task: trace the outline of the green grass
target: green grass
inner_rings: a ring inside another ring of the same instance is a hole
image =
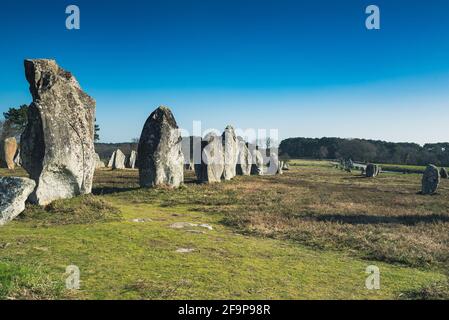
[[[38,299],[53,299],[65,297],[68,292],[64,292],[64,288],[61,279],[53,279],[37,266],[32,267],[26,267],[12,263],[0,262],[0,299],[25,299],[29,300]]]
[[[417,290],[412,290],[408,291],[401,295],[401,299],[416,300],[449,300],[449,281],[440,281],[442,282],[437,282],[423,287]]]
[[[388,164],[379,164],[382,168],[382,170],[387,171],[393,172],[412,173],[422,173],[425,171],[426,167],[427,166],[406,165]]]
[[[121,212],[107,201],[101,198],[90,195],[86,195],[67,200],[58,200],[45,207],[41,207],[36,205],[28,205],[26,210],[23,214],[19,216],[19,219],[36,227],[72,224],[89,224],[97,222],[117,221],[121,219]]]
[[[365,211],[368,216],[377,214],[382,218],[390,208],[394,218],[408,209],[408,199],[418,195],[399,189],[399,198],[386,196],[399,185],[404,185],[405,190],[415,190],[417,177],[384,175],[377,180],[357,179],[355,175],[340,172],[325,163],[299,162],[282,177],[238,177],[234,181],[213,185],[198,185],[193,183],[193,176],[189,172],[186,185],[178,190],[152,189],[138,189],[136,171],[97,171],[93,196],[61,201],[46,209],[28,207],[22,218],[10,223],[0,229],[0,298],[69,299],[383,299],[416,298],[445,296],[445,289],[434,289],[447,281],[444,271],[444,252],[427,239],[440,237],[441,245],[447,244],[440,234],[447,233],[447,223],[431,217],[430,222],[414,224],[384,222],[361,225],[337,220],[321,221],[315,218],[320,214],[327,219],[330,211],[353,218],[355,212]],[[433,214],[444,215],[447,210],[447,197],[443,200],[437,197],[419,198],[409,206],[421,208],[423,215]],[[76,292],[63,290],[65,268],[73,263],[81,269],[81,290]],[[365,288],[365,270],[368,265],[377,265],[381,272],[381,290],[370,291]],[[429,235],[415,251],[407,252],[419,242],[406,243],[401,237],[421,234],[421,230]],[[213,230],[197,227],[174,229],[169,226],[177,222],[205,223],[213,226]],[[179,248],[195,249],[190,253],[176,253]],[[424,263],[420,263],[418,251],[423,248]],[[376,206],[383,197],[386,208]],[[346,194],[349,189],[353,191],[348,198]],[[365,200],[366,191],[372,196]],[[446,192],[447,186],[443,185],[441,191]],[[396,202],[402,196],[403,202]]]

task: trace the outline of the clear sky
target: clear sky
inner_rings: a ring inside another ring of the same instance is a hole
[[[449,141],[449,2],[445,0],[309,0],[160,0],[156,1],[44,0],[40,1],[2,0],[0,6],[0,112],[31,101],[23,69],[23,58],[52,58],[76,76],[84,90],[97,100],[97,118],[102,142],[123,142],[139,136],[146,117],[159,105],[170,105],[181,128],[192,131],[192,121],[202,121],[202,128],[223,129],[228,123],[243,129],[279,129],[280,138],[299,136],[306,137],[338,136],[379,139],[391,141],[430,142]],[[381,12],[381,30],[370,31],[365,28],[365,8],[371,4],[379,5]],[[70,4],[78,5],[81,12],[81,30],[65,29],[65,8]]]

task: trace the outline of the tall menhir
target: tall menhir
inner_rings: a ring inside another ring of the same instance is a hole
[[[184,175],[184,157],[182,151],[182,139],[175,119],[169,108],[165,107],[158,107],[148,118],[143,128],[139,143],[137,155],[137,164],[139,171],[140,187],[152,187],[159,186],[178,187],[183,183]]]
[[[34,203],[45,205],[55,200],[91,193],[92,183],[95,166],[94,135],[95,108],[96,104],[94,100],[84,92],[72,74],[60,68],[54,60],[38,59],[39,60],[25,60],[25,68],[26,78],[30,85],[30,90],[33,99],[28,112],[28,123],[24,132],[21,137],[21,154],[23,166],[36,183],[36,189],[29,199]]]

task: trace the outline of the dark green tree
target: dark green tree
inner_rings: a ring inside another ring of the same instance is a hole
[[[100,140],[100,138],[99,134],[100,128],[98,124],[95,124],[94,135],[94,141],[96,142]],[[95,120],[96,122],[96,119]]]
[[[3,113],[4,118],[1,135],[2,140],[8,137],[14,137],[18,138],[22,133],[27,125],[28,117],[27,118],[28,107],[27,105],[23,105],[17,108],[11,108],[6,112]]]
[[[20,133],[24,130],[27,124],[28,119],[27,114],[28,110],[28,106],[26,105],[21,105],[20,107],[16,108],[11,108],[6,112],[3,113],[6,122],[10,127],[13,130]]]

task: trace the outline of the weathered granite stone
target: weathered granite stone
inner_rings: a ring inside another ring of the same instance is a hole
[[[440,182],[440,175],[439,171],[437,167],[433,165],[428,165],[423,175],[422,180],[422,194],[429,195],[427,194],[432,194],[436,193],[437,190]]]
[[[345,168],[353,170],[352,169],[354,168],[354,164],[352,158],[351,160],[350,158],[346,160],[345,163]]]
[[[140,187],[168,186],[171,187],[178,187],[183,183],[184,175],[184,157],[182,151],[182,140],[178,126],[174,117],[169,108],[165,107],[159,107],[150,115],[145,124],[141,135],[137,153],[137,163],[139,170]]]
[[[110,158],[107,166],[108,168],[112,168],[113,166],[116,155],[116,151],[114,151],[111,156]]]
[[[11,138],[6,138],[4,141],[4,156],[7,167],[10,170],[14,170],[15,166],[14,158],[16,154],[18,147],[16,139],[13,137],[9,137]]]
[[[281,166],[280,162],[276,153],[271,153],[270,158],[269,165],[266,172],[267,175],[271,175],[282,174]]]
[[[102,168],[106,167],[105,166],[104,162],[100,159],[100,157],[98,153],[96,153],[95,156],[96,169]]]
[[[251,175],[263,175],[264,173],[264,158],[259,149],[253,148],[251,151],[252,156],[252,160]]]
[[[279,168],[277,174],[283,174],[284,161],[279,161]]]
[[[236,172],[239,175],[250,175],[251,173],[252,160],[252,156],[245,142],[240,140],[238,143],[239,150],[237,163]]]
[[[30,197],[31,201],[41,205],[45,205],[57,199],[68,198],[78,195],[91,193],[92,183],[95,167],[94,135],[95,101],[83,91],[73,75],[59,67],[55,60],[25,60],[25,71],[33,99],[28,111],[28,123],[21,137],[21,153],[22,165],[36,183],[36,189]]]
[[[114,152],[113,156],[115,157],[113,159],[112,166],[111,166],[113,170],[120,169],[125,169],[125,163],[126,157],[124,153],[119,149],[118,149]]]
[[[128,168],[134,169],[136,168],[137,152],[133,150],[132,149],[130,156],[128,160]]]
[[[224,152],[224,165],[223,178],[226,180],[230,180],[236,176],[236,169],[239,153],[238,139],[232,126],[228,125],[225,129],[222,135],[222,140]]]
[[[19,149],[14,159],[14,162],[16,166],[22,166],[22,163],[20,153],[20,149]]]
[[[446,179],[449,178],[448,172],[445,168],[441,168],[440,171],[440,176],[442,179]]]
[[[198,181],[204,183],[211,183],[220,182],[224,171],[224,151],[222,143],[222,138],[218,136],[214,133],[209,133],[202,141],[201,163],[195,163],[195,171]]]
[[[375,164],[369,163],[366,167],[365,173],[366,177],[372,178],[377,176],[379,172],[379,167]]]
[[[17,216],[25,209],[25,202],[29,196],[34,190],[36,185],[34,181],[30,179],[26,178],[10,177],[0,177],[0,226],[3,225]]]

